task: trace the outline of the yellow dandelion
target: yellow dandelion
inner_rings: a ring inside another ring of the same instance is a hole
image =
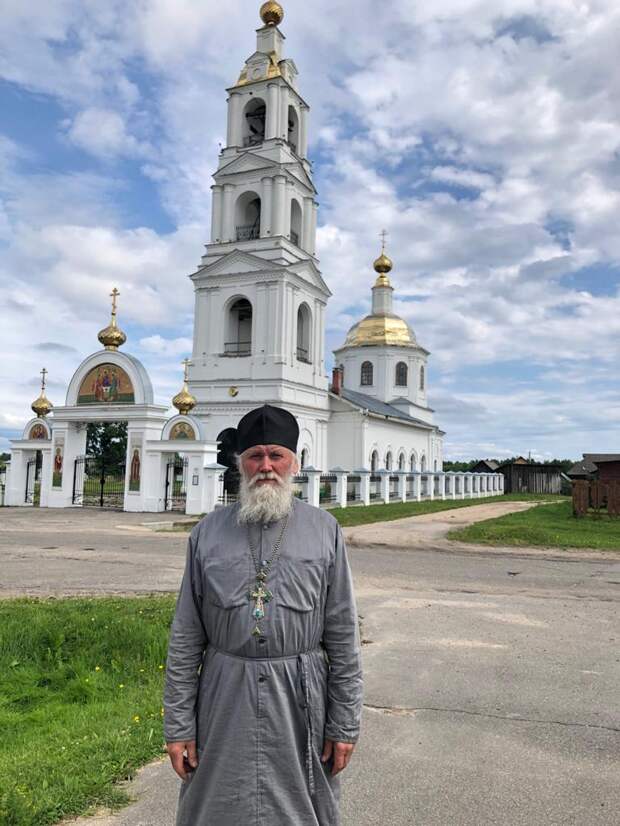
[[[139,715],[135,715],[133,718],[134,723],[139,723],[140,721],[140,717]]]
[[[95,669],[96,672],[98,672],[102,669],[101,668],[100,666],[96,666]]]
[[[118,685],[119,689],[123,689],[124,687],[124,683],[123,685],[122,683]]]
[[[164,669],[164,665],[160,664],[159,666],[159,670],[163,670]]]

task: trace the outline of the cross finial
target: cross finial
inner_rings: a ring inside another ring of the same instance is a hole
[[[186,358],[182,363],[184,366],[184,382],[187,383],[189,379],[189,365],[192,361],[188,358]]]
[[[117,298],[120,294],[119,290],[115,287],[114,287],[110,296],[112,299],[112,315],[116,315],[117,307]]]
[[[42,382],[41,389],[43,394],[46,386],[46,376],[48,372],[46,368],[41,369]]]
[[[382,254],[385,250],[386,239],[389,233],[384,229],[383,229],[379,235],[382,241]]]

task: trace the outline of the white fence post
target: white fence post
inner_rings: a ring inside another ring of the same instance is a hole
[[[381,477],[381,498],[384,504],[389,503],[390,499],[390,479],[391,471],[385,470],[380,470],[379,473]]]
[[[212,512],[223,497],[224,474],[228,467],[216,463],[205,466],[204,471],[205,479],[202,500],[203,512],[208,513]]]
[[[398,492],[400,501],[405,502],[407,501],[407,471],[398,471]]]
[[[370,503],[370,478],[371,472],[364,468],[354,471],[355,475],[359,475],[360,479],[360,500],[363,505],[368,506]]]
[[[336,484],[336,503],[338,507],[347,508],[347,486],[348,472],[339,467],[337,467],[329,471],[329,473],[335,475],[337,479]]]
[[[315,507],[320,507],[320,483],[321,471],[311,467],[307,467],[302,471],[308,478],[308,504],[309,504]]]
[[[444,500],[446,499],[446,477],[444,472],[439,475],[439,487],[441,499]]]

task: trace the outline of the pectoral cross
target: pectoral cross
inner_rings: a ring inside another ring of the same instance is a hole
[[[263,619],[265,615],[265,606],[272,598],[272,594],[269,590],[265,588],[264,581],[266,577],[263,571],[257,577],[255,589],[250,592],[250,599],[254,601],[255,605],[252,614],[257,623],[251,635],[258,636],[263,633],[258,625],[259,620]]]

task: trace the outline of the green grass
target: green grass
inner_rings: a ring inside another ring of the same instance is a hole
[[[572,502],[568,500],[557,504],[547,505],[485,521],[464,528],[451,531],[448,537],[459,541],[501,546],[537,546],[561,548],[582,548],[620,550],[620,519],[591,516],[577,519],[572,516]]]
[[[330,509],[330,513],[337,519],[341,526],[353,526],[395,520],[407,517],[482,504],[497,502],[544,501],[558,501],[561,497],[535,494],[509,494],[478,499],[452,500],[428,500],[420,502],[413,502],[370,505],[366,507],[358,506],[346,508],[338,508]]]
[[[163,739],[161,709],[165,657],[174,596],[123,599],[111,598],[84,599],[0,600],[0,825],[5,826],[42,826],[55,823],[65,816],[84,813],[99,805],[117,806],[127,801],[127,795],[114,783],[131,776],[137,767],[162,754]]]

